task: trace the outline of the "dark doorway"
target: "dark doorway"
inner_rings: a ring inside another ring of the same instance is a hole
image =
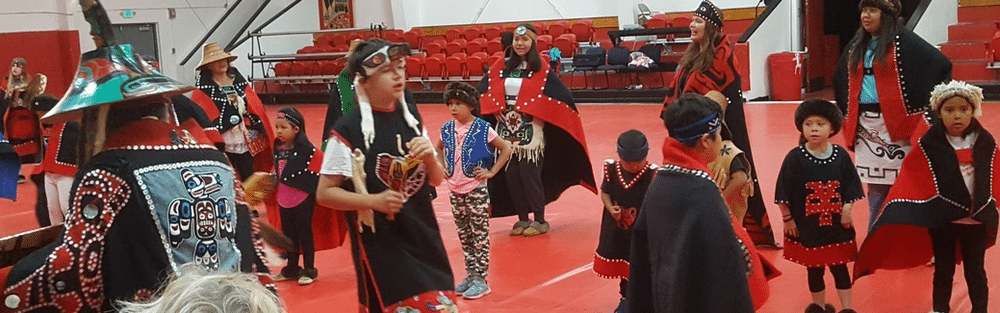
[[[151,57],[154,59],[146,61],[159,61],[158,35],[155,23],[145,23],[143,24],[118,24],[112,25],[113,32],[118,42],[131,45],[134,53],[138,54],[144,58]]]

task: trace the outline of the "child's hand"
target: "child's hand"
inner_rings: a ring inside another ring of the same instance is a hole
[[[492,178],[495,174],[490,171],[490,170],[482,168],[477,168],[475,171],[475,175],[477,180],[484,181]]]
[[[784,232],[786,236],[794,238],[797,238],[799,234],[797,227],[794,220],[790,220],[784,223]]]
[[[380,193],[372,195],[373,201],[371,202],[372,210],[384,213],[391,216],[401,211],[404,202],[404,198],[402,194],[396,191],[388,189]]]
[[[616,221],[620,220],[622,211],[622,207],[618,205],[614,205],[607,209],[611,215]]]
[[[853,223],[852,218],[849,212],[846,212],[846,214],[842,214],[841,217],[841,225],[845,228],[849,229],[853,228]]]
[[[409,150],[409,156],[413,158],[422,160],[426,163],[431,163],[436,162],[433,145],[431,143],[428,139],[422,136],[418,136],[413,138],[405,144]]]

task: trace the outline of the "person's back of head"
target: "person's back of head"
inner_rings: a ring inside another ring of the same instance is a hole
[[[721,119],[722,113],[719,104],[704,96],[693,93],[686,93],[671,103],[663,113],[662,118],[670,136],[691,148],[697,139],[706,134],[712,134],[720,128],[721,124]]]
[[[285,310],[281,301],[275,293],[264,288],[254,276],[246,273],[208,272],[202,266],[195,263],[188,263],[180,267],[178,271],[159,293],[159,297],[146,302],[130,302],[120,301],[120,312],[131,313],[284,313]]]

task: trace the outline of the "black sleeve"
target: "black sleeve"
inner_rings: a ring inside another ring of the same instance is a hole
[[[789,203],[792,199],[791,193],[793,186],[797,180],[793,179],[798,172],[795,168],[794,154],[795,150],[793,148],[792,152],[788,153],[784,159],[778,174],[775,187],[775,194],[774,198],[775,203]]]
[[[209,128],[214,126],[211,120],[200,106],[188,97],[182,95],[180,96],[171,97],[171,102],[173,103],[178,122],[182,124],[190,119],[194,119],[198,125],[204,128]]]
[[[835,146],[839,153],[843,159],[841,170],[842,172],[841,176],[842,182],[841,191],[842,203],[849,203],[864,198],[864,192],[861,181],[856,168],[846,150],[838,146]]]
[[[326,140],[333,128],[339,118],[343,116],[339,88],[333,88],[328,103],[322,136],[322,141]]]
[[[850,44],[842,51],[842,53],[834,72],[833,79],[833,84],[836,103],[845,117],[847,114],[849,93],[849,89],[848,85],[849,81],[847,68],[848,64],[848,59]]]
[[[477,92],[481,95],[486,93],[489,87],[489,73],[486,74],[488,75],[484,75],[477,87]]]
[[[746,166],[743,162],[741,157],[737,156],[738,157],[734,157],[729,168],[729,172],[730,176],[735,173],[739,171],[743,171],[747,173],[749,173]]]
[[[613,170],[614,163],[610,163],[609,160],[603,163],[603,171],[601,188],[601,192],[606,194],[610,194],[610,183],[609,179],[611,172],[609,171]]]

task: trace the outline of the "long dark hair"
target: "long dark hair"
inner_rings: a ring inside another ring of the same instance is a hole
[[[903,26],[902,18],[892,15],[884,9],[878,8],[881,12],[880,25],[876,35],[880,38],[874,51],[874,55],[877,61],[884,66],[887,54],[897,34],[899,33]],[[850,70],[855,69],[862,60],[872,39],[872,35],[865,30],[862,24],[849,44]]]
[[[701,72],[705,72],[709,70],[714,62],[717,46],[722,43],[723,36],[720,28],[710,22],[706,21],[704,38],[701,44],[692,41],[688,46],[680,64],[684,73]]]
[[[509,73],[517,69],[523,62],[527,62],[527,70],[533,72],[540,70],[542,63],[541,58],[537,49],[537,39],[533,40],[532,44],[524,59],[512,51],[511,52],[505,64],[504,73]],[[532,26],[528,24],[521,24],[517,27],[525,27],[532,32],[537,34],[537,30]],[[513,49],[511,45],[508,49]]]

